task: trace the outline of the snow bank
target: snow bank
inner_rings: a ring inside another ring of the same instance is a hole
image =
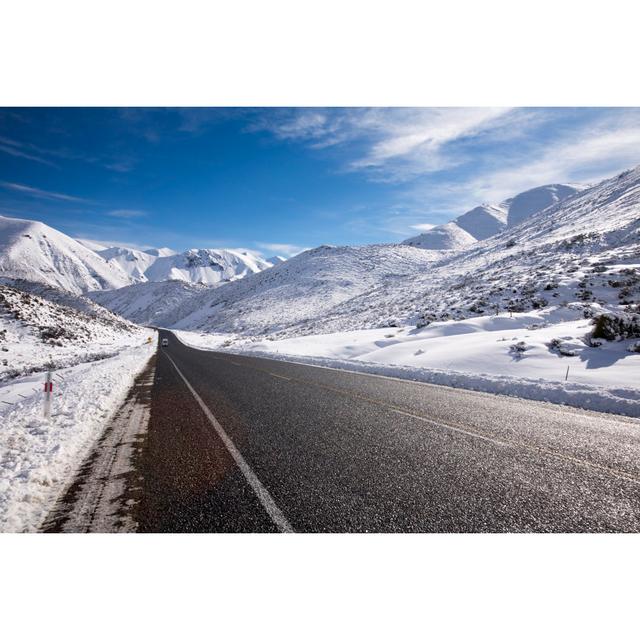
[[[55,371],[52,419],[47,422],[43,417],[43,373],[19,379],[0,388],[0,532],[35,531],[41,523],[124,398],[134,379],[142,370],[155,350],[155,340],[150,343],[124,347],[115,357]],[[149,331],[140,339],[140,343],[155,332]]]

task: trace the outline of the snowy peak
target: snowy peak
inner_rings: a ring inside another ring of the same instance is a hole
[[[419,235],[408,239],[404,243],[423,248],[437,250],[462,250],[477,241],[484,240],[500,233],[505,229],[516,226],[528,218],[584,190],[585,186],[568,184],[552,184],[538,187],[521,193],[498,204],[483,204],[468,211],[449,223],[436,226]]]
[[[112,247],[96,252],[109,263],[117,264],[134,282],[143,282],[147,280],[145,273],[148,268],[154,263],[157,257],[146,252],[125,247]]]
[[[518,241],[526,241],[529,245],[562,241],[577,246],[581,246],[590,240],[611,247],[621,244],[637,243],[640,239],[638,232],[640,228],[640,165],[589,188],[584,188],[554,205],[538,212],[509,232],[509,238]]]
[[[277,255],[267,258],[266,257],[266,262],[270,263],[273,266],[286,262],[287,259],[281,256]]]
[[[585,189],[585,187],[579,185],[565,184],[552,184],[542,186],[520,193],[510,200],[507,219],[507,226],[513,227],[519,224],[524,220],[533,215],[568,198]]]
[[[40,222],[0,216],[0,276],[15,279],[23,279],[55,286],[74,293],[83,293],[89,291],[122,287],[130,283],[130,279],[117,264],[109,264],[99,255],[68,236]]]
[[[435,226],[419,235],[408,239],[403,243],[426,249],[437,250],[459,250],[464,249],[478,240],[483,240],[500,232],[506,227],[507,217],[507,208],[503,205],[483,204],[463,214],[450,223]]]
[[[252,273],[256,273],[273,266],[253,252],[242,250],[217,249],[191,249],[180,254],[157,258],[144,274],[149,281],[180,280],[186,282],[211,285],[238,279]]]
[[[500,232],[506,227],[508,211],[503,205],[484,204],[474,208],[455,219],[455,223],[465,231],[478,240],[483,240]]]
[[[476,238],[455,223],[454,222],[436,226],[418,235],[404,241],[403,244],[430,250],[436,250],[440,251],[447,250],[451,251],[460,250],[476,242]]]
[[[254,252],[243,249],[192,249],[179,254],[168,248],[137,249],[124,246],[108,246],[92,240],[76,240],[40,222],[0,216],[0,278],[46,284],[77,294],[93,291],[118,289],[132,284],[151,281],[178,280],[194,284],[217,285],[259,272],[285,260],[277,255],[268,261]]]
[[[97,253],[110,263],[115,263],[131,278],[132,282],[158,282],[168,280],[176,280],[196,284],[215,285],[240,278],[252,273],[256,273],[272,266],[272,262],[264,260],[256,254],[247,250],[219,249],[191,249],[182,253],[177,253],[168,248],[141,250],[124,247],[112,247]]]

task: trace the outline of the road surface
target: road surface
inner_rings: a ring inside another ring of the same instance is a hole
[[[160,331],[170,346],[159,349],[150,397],[148,430],[134,457],[128,493],[131,512],[124,518],[143,532],[571,532],[640,531],[640,421],[537,402],[280,361],[192,349],[179,342],[171,332]]]

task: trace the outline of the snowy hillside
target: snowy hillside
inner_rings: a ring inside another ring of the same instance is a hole
[[[146,278],[150,281],[179,280],[192,283],[212,285],[241,278],[251,273],[257,273],[272,266],[257,254],[244,250],[220,249],[192,249],[183,253],[169,256],[158,257],[145,272]]]
[[[117,290],[94,292],[87,295],[97,303],[126,318],[138,324],[144,325],[165,326],[172,324],[181,318],[184,313],[184,306],[193,298],[204,292],[208,287],[180,281],[166,281],[131,285]]]
[[[443,225],[436,226],[414,237],[405,240],[403,244],[430,250],[450,251],[454,251],[462,249],[476,242],[476,238],[456,224],[454,221]]]
[[[579,185],[553,184],[535,188],[519,194],[499,204],[483,204],[470,210],[448,223],[435,226],[420,234],[404,241],[405,244],[435,250],[459,250],[469,246],[478,240],[483,240],[498,234],[508,227],[514,227],[533,215],[574,195],[585,188]]]
[[[349,323],[354,328],[375,327],[381,316],[398,315],[406,322],[427,322],[433,320],[459,319],[498,312],[523,311],[561,303],[573,305],[577,314],[592,313],[604,307],[616,310],[638,303],[637,274],[639,239],[637,231],[640,220],[640,167],[584,191],[574,197],[536,214],[515,227],[475,245],[451,259],[440,261],[424,274],[404,281],[389,295],[375,289],[354,305],[348,303],[336,311],[343,319],[332,318],[331,325],[341,330]],[[380,317],[368,311],[369,307],[381,309]]]
[[[5,284],[0,284],[0,383],[19,376],[42,370],[51,364],[56,368],[111,356],[122,346],[141,343],[144,330],[84,298],[79,298],[56,289],[42,290],[50,298],[59,297],[54,301]]]
[[[402,280],[428,270],[431,262],[439,258],[441,254],[403,245],[369,245],[360,247],[336,247],[322,246],[302,253],[266,271],[216,289],[204,292],[184,305],[185,316],[175,325],[185,328],[209,329],[244,332],[251,334],[267,333],[295,326],[297,331],[308,332],[312,326],[331,316],[335,308],[346,301],[355,299],[376,287],[391,291]]]
[[[23,279],[59,287],[75,293],[81,293],[94,290],[119,288],[130,283],[129,276],[116,264],[108,263],[93,251],[66,235],[40,222],[0,216],[0,277]]]

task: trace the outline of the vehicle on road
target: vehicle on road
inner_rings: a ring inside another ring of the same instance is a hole
[[[169,345],[168,339],[167,338],[163,338],[161,342],[161,344],[164,348],[165,347]]]

